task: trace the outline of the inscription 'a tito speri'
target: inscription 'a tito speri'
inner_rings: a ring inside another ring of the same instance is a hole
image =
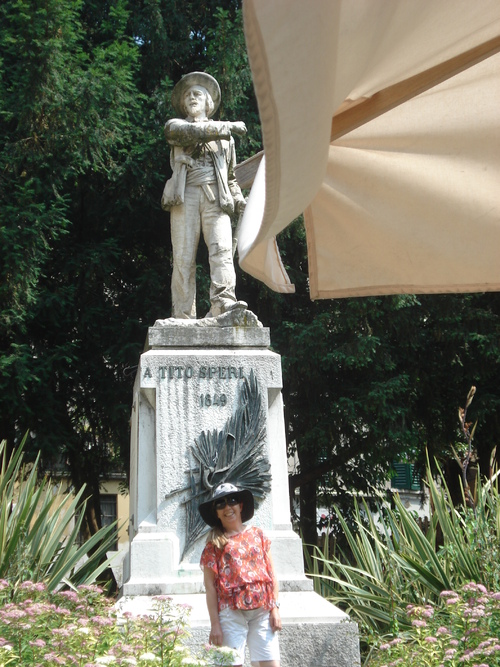
[[[160,379],[174,380],[195,378],[212,380],[215,379],[237,380],[245,377],[244,368],[232,366],[201,366],[198,368],[188,365],[170,365],[168,366],[160,366],[158,369]],[[146,367],[143,374],[143,378],[152,378],[153,375],[150,367]]]

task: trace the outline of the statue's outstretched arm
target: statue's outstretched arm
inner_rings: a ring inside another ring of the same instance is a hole
[[[207,120],[202,122],[191,122],[179,119],[170,119],[165,125],[164,132],[168,143],[172,145],[189,146],[200,143],[206,143],[214,140],[221,139],[229,140],[233,133],[239,135],[246,133],[245,123],[239,121],[235,122]]]

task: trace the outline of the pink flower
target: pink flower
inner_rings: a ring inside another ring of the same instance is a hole
[[[80,599],[77,593],[73,591],[62,591],[58,594],[74,602],[76,602]]]
[[[110,618],[99,616],[93,616],[91,620],[93,623],[99,626],[109,626],[114,624],[114,620]]]
[[[471,614],[473,618],[478,618],[483,617],[485,616],[485,612],[484,607],[478,607],[474,609],[473,609]]]
[[[51,661],[58,665],[64,665],[66,664],[66,660],[61,656],[59,656],[53,653],[49,653],[44,655],[44,659],[48,661]]]
[[[478,591],[482,593],[486,593],[488,592],[485,586],[481,584],[477,584],[474,582],[469,582],[463,586],[463,590],[466,591],[474,592]]]
[[[69,637],[73,634],[66,628],[53,628],[51,631],[53,634],[64,637]]]
[[[26,612],[20,609],[10,609],[3,613],[4,618],[15,620],[18,620],[27,616]]]
[[[85,585],[83,584],[78,586],[78,590],[86,591],[95,593],[99,593],[99,594],[103,592],[103,589],[98,586],[94,585]]]
[[[33,641],[29,641],[29,643],[31,646],[38,647],[43,647],[47,644],[46,643],[43,639],[39,638],[38,638]]]
[[[70,615],[71,613],[71,611],[65,608],[59,607],[59,606],[54,609],[55,613],[62,615]]]

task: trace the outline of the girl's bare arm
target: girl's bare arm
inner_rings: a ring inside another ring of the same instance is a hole
[[[223,638],[222,630],[219,619],[218,608],[218,601],[215,577],[215,573],[210,568],[206,567],[204,569],[204,581],[206,592],[206,599],[211,625],[211,630],[209,640],[210,643],[217,646],[222,646]]]
[[[273,561],[270,553],[268,551],[267,556],[270,570],[269,574],[271,575],[273,582],[273,591],[274,599],[277,603],[278,600],[279,592],[278,580],[275,573]],[[270,613],[270,622],[273,633],[282,629],[282,624],[280,615],[278,607],[274,607]]]

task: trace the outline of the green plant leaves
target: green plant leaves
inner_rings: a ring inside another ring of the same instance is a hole
[[[44,582],[49,590],[55,590],[63,582],[74,585],[91,584],[111,564],[105,553],[113,548],[117,532],[116,522],[101,529],[80,547],[77,542],[86,501],[82,499],[85,487],[76,492],[73,497],[63,493],[61,487],[56,487],[47,479],[38,480],[39,457],[32,466],[22,466],[24,441],[7,461],[6,442],[0,444],[1,467],[0,472],[0,577],[19,582],[27,580]]]
[[[465,502],[459,507],[454,506],[442,472],[437,464],[438,478],[434,480],[428,461],[426,478],[432,512],[429,529],[424,534],[414,514],[405,507],[396,493],[393,508],[381,498],[373,509],[365,499],[361,503],[354,499],[353,528],[349,526],[337,507],[336,513],[350,551],[349,556],[342,553],[330,555],[327,547],[322,551],[316,547],[312,558],[306,556],[310,575],[314,577],[316,590],[357,618],[365,631],[388,632],[396,627],[409,629],[409,620],[405,612],[408,604],[424,605],[430,602],[439,606],[441,591],[455,590],[472,581],[498,591],[500,578],[499,551],[500,504],[498,490],[498,474],[483,484],[478,473],[476,484],[476,505],[474,509],[468,508]],[[436,537],[438,533],[442,536],[438,544]]]

